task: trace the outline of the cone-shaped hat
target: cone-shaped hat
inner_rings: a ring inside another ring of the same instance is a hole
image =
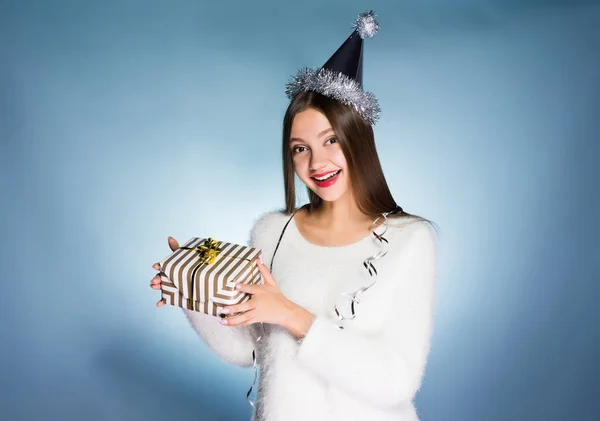
[[[354,24],[354,31],[320,69],[302,69],[286,84],[286,94],[291,101],[300,91],[313,91],[329,97],[347,105],[352,106],[371,124],[375,124],[379,117],[380,111],[377,100],[374,95],[363,90],[362,70],[363,66],[363,41],[365,37],[373,37],[379,28],[373,11],[365,11],[358,16]]]

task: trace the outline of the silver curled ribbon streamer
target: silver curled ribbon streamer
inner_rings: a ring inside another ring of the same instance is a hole
[[[367,271],[372,280],[370,284],[362,287],[350,293],[343,293],[343,295],[350,296],[350,315],[348,316],[344,315],[338,308],[337,303],[334,307],[334,313],[342,323],[347,320],[352,320],[356,317],[355,306],[360,303],[360,296],[369,289],[374,286],[377,280],[377,270],[373,263],[373,261],[379,260],[387,255],[389,242],[384,236],[388,229],[388,221],[387,216],[394,212],[387,212],[382,214],[373,221],[371,225],[372,234],[379,243],[381,248],[377,253],[367,258],[363,262],[363,266]],[[383,226],[383,232],[377,233],[374,228],[377,222],[383,219],[381,226]],[[343,331],[344,326],[340,324],[334,326]]]
[[[255,385],[257,378],[258,373],[257,362],[256,351],[256,347],[255,347],[252,352],[252,356],[254,373],[254,378],[252,384],[249,389],[246,395],[246,398],[250,405],[254,408],[255,406],[254,402],[250,399],[250,396]],[[256,343],[258,344],[261,340],[264,334],[264,326],[262,322],[261,323],[261,329],[262,333],[256,338]]]

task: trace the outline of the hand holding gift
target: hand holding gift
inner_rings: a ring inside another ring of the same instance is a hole
[[[150,283],[150,287],[156,290],[161,290],[161,282],[162,284],[161,276],[160,272],[154,277],[153,277]],[[178,241],[172,237],[168,237],[168,242],[170,249],[174,252],[180,247]],[[164,299],[160,299],[156,304],[157,307],[160,307],[166,304]],[[159,263],[156,263],[152,266],[154,270],[160,271],[160,267]]]
[[[257,263],[261,253],[260,249],[240,245],[207,238],[193,237],[180,247],[175,239],[169,238],[169,243],[172,253],[153,266],[159,272],[151,282],[152,288],[161,290],[162,296],[156,306],[161,306],[161,302],[213,316],[221,316],[220,312],[224,306],[239,304],[251,299],[249,295],[234,288],[237,283],[257,284],[261,282],[260,274]]]
[[[222,317],[221,323],[228,326],[241,326],[256,323],[268,323],[283,326],[298,338],[302,338],[314,320],[314,315],[291,301],[284,296],[269,270],[262,262],[259,250],[229,244],[224,248],[231,247],[250,250],[245,259],[239,258],[239,253],[230,255],[226,252],[222,259],[228,258],[246,260],[247,270],[242,271],[247,275],[240,279],[226,276],[222,271],[222,280],[211,279],[212,286],[204,288],[197,285],[196,290],[205,291],[203,298],[198,301],[198,294],[194,293],[193,285],[201,279],[192,268],[196,269],[214,264],[213,273],[218,266],[217,257],[222,251],[218,243],[211,239],[206,239],[203,244],[195,239],[189,240],[188,245],[196,245],[196,247],[180,247],[178,242],[170,236],[168,241],[172,254],[162,262],[154,264],[152,268],[160,272],[151,280],[150,288],[163,291],[163,298],[156,303],[159,308],[167,303],[165,293],[171,304],[190,309]],[[238,275],[245,266],[238,262],[225,267],[237,267],[236,271],[228,270],[228,275]],[[179,284],[181,292],[178,301],[169,290],[176,290]],[[228,292],[227,296],[217,294],[217,289]],[[204,277],[204,286],[208,285],[209,279]],[[199,250],[204,252],[198,256],[193,255]],[[179,277],[178,285],[174,281],[177,276]],[[264,285],[258,284],[261,277]],[[167,277],[165,272],[169,272],[171,276]]]
[[[229,326],[240,326],[255,323],[267,323],[279,325],[287,329],[298,339],[303,339],[313,322],[315,317],[311,312],[287,299],[280,290],[275,280],[267,267],[261,261],[257,264],[265,284],[257,285],[237,284],[237,289],[248,294],[252,297],[249,301],[241,304],[225,307],[223,313],[227,314],[242,313],[234,317],[221,320],[222,324]]]
[[[261,261],[257,262],[264,284],[262,285],[255,285],[237,284],[236,289],[252,296],[250,300],[244,303],[225,307],[221,314],[233,314],[240,313],[239,315],[221,320],[221,323],[231,326],[238,326],[261,322],[285,326],[289,317],[293,315],[296,305],[285,297],[279,288],[275,280],[265,265]]]

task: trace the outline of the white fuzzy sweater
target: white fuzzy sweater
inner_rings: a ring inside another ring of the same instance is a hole
[[[379,244],[371,235],[353,244],[340,247],[324,247],[311,244],[301,235],[293,218],[286,230],[274,260],[272,274],[286,297],[315,314],[316,318],[301,344],[292,334],[280,326],[264,324],[265,334],[257,346],[254,339],[258,336],[260,325],[233,327],[220,325],[216,317],[184,310],[193,327],[212,350],[224,361],[244,367],[252,366],[252,352],[256,344],[260,375],[253,421],[260,421],[419,421],[412,399],[420,387],[430,347],[433,324],[437,256],[435,238],[428,224],[410,219],[401,219],[391,225],[385,237],[390,241],[388,256],[374,262],[378,272],[377,283],[363,294],[356,308],[356,319],[345,323],[345,330],[340,330],[333,326],[338,321],[332,309],[343,292],[351,292],[372,282],[361,262],[379,250]],[[264,263],[269,267],[279,235],[290,216],[272,211],[260,217],[251,231],[250,245],[262,249]]]

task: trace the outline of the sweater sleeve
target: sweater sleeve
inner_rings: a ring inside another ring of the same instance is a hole
[[[248,367],[252,366],[252,353],[256,344],[254,339],[258,337],[258,332],[254,325],[242,326],[227,326],[219,324],[219,318],[199,312],[182,309],[192,327],[203,341],[219,358],[228,363],[243,367]],[[269,223],[269,214],[265,214],[258,219],[251,230],[248,245],[252,247],[262,248],[263,238],[267,231]]]
[[[399,255],[393,257],[393,286],[387,289],[383,294],[394,294],[394,308],[379,308],[384,314],[382,325],[373,333],[367,335],[349,326],[342,330],[335,327],[330,319],[317,315],[298,349],[297,358],[302,365],[332,385],[355,399],[383,408],[400,405],[413,399],[421,384],[429,351],[433,325],[434,297],[436,278],[436,244],[431,230],[423,225],[418,225]],[[359,305],[356,318],[360,317],[361,309]]]
[[[219,323],[219,318],[202,313],[185,309],[182,309],[185,315],[193,328],[203,341],[219,358],[228,363],[243,367],[248,367],[252,365],[252,351],[254,346],[253,333],[249,326],[224,326]]]

